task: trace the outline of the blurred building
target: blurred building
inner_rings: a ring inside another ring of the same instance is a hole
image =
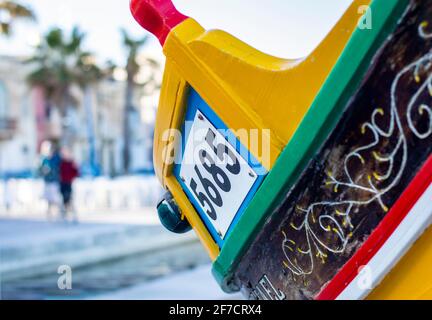
[[[36,122],[35,111],[32,106],[33,96],[33,91],[27,86],[25,81],[27,70],[19,60],[11,57],[1,57],[0,60],[0,175],[26,176],[30,174],[35,164],[37,148],[36,131]]]
[[[77,105],[68,108],[66,116],[62,117],[57,109],[49,106],[45,101],[43,91],[38,88],[31,88],[27,83],[26,78],[32,68],[20,58],[0,56],[0,177],[29,177],[35,174],[39,157],[38,153],[41,142],[47,140],[63,141],[66,137],[77,161],[80,165],[84,173],[90,173],[89,165],[92,160],[96,161],[102,175],[115,176],[123,173],[123,127],[125,88],[125,82],[117,79],[105,80],[83,92],[78,88],[72,88],[73,94],[77,99]],[[152,172],[152,150],[154,125],[158,96],[157,89],[147,92],[142,87],[135,92],[134,102],[135,111],[130,114],[131,124],[131,164],[130,173],[145,173]]]

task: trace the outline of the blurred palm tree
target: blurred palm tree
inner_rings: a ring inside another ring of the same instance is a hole
[[[28,80],[31,85],[43,88],[46,94],[46,98],[51,105],[59,108],[62,113],[66,112],[66,107],[75,101],[69,89],[74,85],[78,85],[82,88],[93,82],[97,81],[101,72],[94,62],[92,55],[88,52],[83,51],[82,46],[85,36],[76,26],[67,40],[63,32],[60,28],[54,28],[47,33],[37,47],[34,55],[27,62],[35,65],[35,69],[28,75]]]
[[[155,70],[159,68],[159,63],[153,59],[139,55],[140,49],[147,44],[148,38],[147,36],[139,39],[135,39],[130,36],[126,30],[121,29],[123,44],[127,52],[127,61],[125,69],[127,74],[125,97],[123,132],[123,141],[124,145],[123,152],[123,156],[124,172],[129,174],[131,162],[131,140],[133,133],[131,129],[131,118],[138,111],[134,105],[134,99],[135,91],[138,86],[145,88],[152,84],[153,84],[152,89],[160,86],[155,79]],[[137,81],[137,77],[143,67],[149,67],[150,72],[146,80],[142,81]]]
[[[0,34],[8,36],[12,33],[12,25],[14,21],[20,19],[35,20],[36,18],[34,13],[30,7],[21,4],[17,1],[5,0],[0,0]]]
[[[28,81],[32,86],[41,88],[44,92],[45,96],[47,113],[55,108],[59,111],[62,119],[62,143],[70,146],[73,134],[67,120],[68,110],[78,105],[78,99],[73,94],[71,89],[75,86],[81,89],[84,95],[84,106],[88,120],[88,125],[90,149],[90,161],[92,166],[95,165],[94,139],[92,119],[91,92],[93,86],[104,77],[103,73],[96,63],[92,54],[83,49],[83,43],[86,35],[78,27],[74,27],[70,35],[66,37],[60,28],[52,28],[43,38],[41,42],[36,48],[34,56],[29,59],[28,63],[34,64],[35,68],[28,76]]]
[[[76,100],[70,90],[73,85],[77,85],[82,89],[98,81],[102,76],[102,72],[96,64],[91,53],[84,51],[82,47],[85,37],[85,33],[81,32],[78,27],[74,27],[69,37],[66,37],[61,29],[55,28],[51,29],[43,38],[41,42],[36,48],[34,56],[29,59],[28,62],[35,65],[35,69],[28,75],[28,80],[31,85],[40,87],[44,89],[47,101],[50,107],[58,107],[60,111],[63,115],[67,111],[67,107],[75,104]]]

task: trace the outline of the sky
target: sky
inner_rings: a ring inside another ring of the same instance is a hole
[[[251,45],[269,54],[285,58],[297,58],[305,56],[312,51],[330,30],[350,4],[352,0],[189,0],[174,0],[175,6],[185,14],[194,18],[207,29],[222,29],[232,34]],[[13,38],[6,40],[0,38],[0,54],[11,55],[29,55],[32,51],[31,43],[35,43],[38,34],[46,32],[51,26],[59,26],[67,30],[71,29],[74,25],[78,25],[88,33],[85,47],[96,54],[98,60],[103,61],[111,60],[122,66],[124,59],[125,53],[121,45],[121,37],[118,31],[121,27],[125,28],[132,34],[138,37],[147,34],[134,21],[129,11],[129,0],[21,0],[21,2],[30,5],[38,16],[38,24],[23,23],[17,24]],[[159,43],[153,37],[145,49],[151,55],[156,57],[162,53]]]

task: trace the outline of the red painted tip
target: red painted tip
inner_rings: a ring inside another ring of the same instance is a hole
[[[169,33],[175,27],[186,19],[189,18],[177,10],[171,0],[131,0],[130,4],[131,12],[135,19],[143,28],[152,33],[157,37],[162,45],[163,46]]]

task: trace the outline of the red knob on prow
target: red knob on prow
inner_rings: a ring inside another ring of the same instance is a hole
[[[179,24],[188,18],[177,10],[171,0],[131,0],[130,4],[131,12],[135,19],[143,28],[152,33],[157,37],[162,45],[163,46],[170,31]]]

